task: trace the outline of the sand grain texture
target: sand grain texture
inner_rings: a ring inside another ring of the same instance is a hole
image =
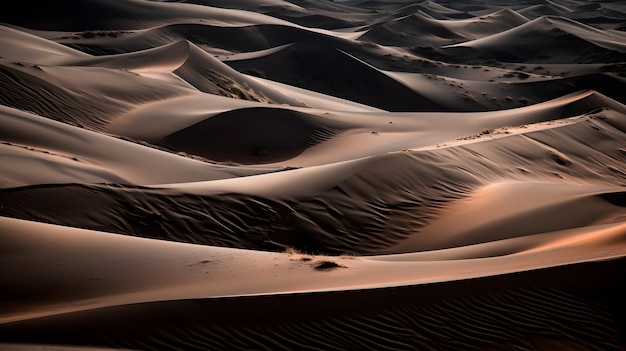
[[[573,0],[535,1],[371,1],[197,0],[181,1],[117,0],[10,1],[0,7],[0,82],[0,350],[34,351],[287,349],[328,350],[621,350],[626,348],[626,108],[626,8],[621,2]]]

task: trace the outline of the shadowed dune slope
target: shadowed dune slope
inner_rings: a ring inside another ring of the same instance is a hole
[[[626,350],[626,94],[626,3],[612,0],[423,0],[57,0],[5,0],[0,5],[0,351],[225,350],[581,350]]]
[[[69,60],[64,65],[71,66],[90,66],[146,72],[157,71],[171,72],[195,88],[206,93],[253,101],[269,102],[279,104],[300,105],[302,104],[266,86],[260,84],[226,65],[188,41],[183,40],[152,49],[117,55],[105,55]]]
[[[528,23],[495,35],[470,42],[452,45],[444,49],[454,55],[460,55],[471,58],[494,59],[507,62],[520,62],[537,63],[542,62],[571,63],[610,62],[621,62],[626,61],[626,47],[624,43],[625,35],[618,32],[608,32],[586,26],[564,18],[546,16],[538,18]]]
[[[78,50],[74,50],[65,46],[19,30],[4,26],[0,26],[0,56],[6,59],[22,62],[48,64],[54,64],[58,62],[64,62],[66,59],[74,57],[86,57],[90,56]]]
[[[175,74],[201,91],[209,93],[247,100],[285,104],[296,106],[301,104],[293,99],[258,83],[250,79],[221,62],[189,42],[187,42],[189,55],[185,64],[175,70]]]
[[[32,187],[3,190],[1,215],[115,232],[224,246],[267,249],[291,246],[304,250],[330,252],[377,253],[403,238],[420,235],[419,230],[453,200],[465,197],[483,185],[504,181],[541,182],[554,183],[581,182],[615,187],[611,192],[618,192],[626,177],[622,166],[626,156],[622,150],[625,126],[623,113],[607,111],[593,115],[580,117],[565,123],[548,124],[529,131],[523,128],[518,131],[505,130],[485,140],[479,134],[469,141],[460,141],[459,145],[396,153],[343,165],[335,164],[232,180],[225,183],[208,182],[172,185],[164,189],[144,189],[77,185],[46,187]],[[516,221],[503,216],[498,231],[519,226]],[[588,224],[601,220],[612,210],[590,217]],[[75,199],[91,197],[90,201],[66,201],[70,193]],[[576,225],[574,221],[564,220],[562,230]],[[573,200],[565,203],[564,208],[580,206]],[[546,220],[544,228],[554,228]],[[542,229],[529,229],[529,235]],[[388,169],[395,169],[393,175],[388,174]],[[470,225],[462,231],[472,230]],[[532,204],[539,200],[530,198]],[[559,213],[569,213],[559,208]]]
[[[12,10],[4,12],[0,19],[1,21],[35,29],[52,30],[79,31],[98,29],[113,29],[117,30],[132,29],[144,29],[173,21],[186,21],[199,22],[200,19],[230,26],[237,26],[255,24],[284,24],[288,22],[252,12],[231,10],[190,4],[174,4],[150,1],[132,0],[125,0],[114,2],[99,0],[62,0],[52,4],[43,2],[35,2],[40,8],[35,11],[27,7],[19,6],[19,1],[9,0],[4,4]]]
[[[409,346],[436,345],[438,349],[506,349],[512,346],[549,348],[557,344],[586,349],[613,349],[619,345],[619,324],[614,321],[614,313],[623,311],[624,305],[620,298],[623,288],[616,283],[623,268],[623,259],[516,272],[520,267],[516,256],[458,261],[381,261],[376,258],[339,258],[294,254],[282,254],[204,247],[126,237],[1,218],[3,248],[23,264],[46,269],[25,271],[11,284],[2,284],[4,301],[11,303],[0,317],[0,337],[9,342],[65,343],[114,347],[160,349],[218,349],[224,347],[305,347],[309,349],[405,349]],[[411,285],[404,281],[418,270],[449,271],[449,264],[466,266],[446,279],[429,284]],[[596,237],[604,231],[611,233],[604,242],[591,242],[595,248],[617,249],[624,236],[623,226],[590,232]],[[569,253],[571,258],[586,250],[571,250],[588,242],[557,244],[555,250],[541,250],[544,254],[527,253],[539,263],[542,256]],[[340,262],[342,266],[329,271],[315,269],[315,262],[325,258]],[[48,292],[43,300],[29,289],[34,280]],[[454,279],[468,272],[467,267],[483,269],[471,280]],[[379,289],[348,289],[355,284],[379,284],[386,281]],[[20,267],[8,265],[4,254],[0,267],[5,272],[21,271]],[[314,291],[318,287],[339,285],[339,291]],[[513,274],[490,276],[488,272],[512,269]],[[257,291],[257,296],[231,294]],[[66,255],[79,248],[84,255]],[[186,273],[181,276],[174,267],[181,267]],[[247,318],[238,318],[240,310]],[[58,262],[51,268],[49,261]],[[304,274],[308,283],[301,282]]]
[[[367,64],[335,48],[310,42],[294,44],[278,52],[262,57],[248,60],[232,61],[227,63],[241,72],[253,68],[262,72],[267,77],[280,82],[366,104],[383,109],[395,111],[408,111],[412,110],[431,111],[443,110],[444,109],[386,76],[374,67]]]
[[[164,85],[158,79],[143,77],[127,71],[113,70],[96,67],[79,67],[43,66],[0,59],[0,102],[7,106],[36,113],[55,120],[96,130],[102,130],[111,118],[141,103],[186,94],[188,89],[180,86],[170,84]]]
[[[225,178],[236,176],[263,173],[273,168],[247,169],[243,167],[234,167],[205,163],[115,138],[99,134],[5,107],[0,107],[0,117],[3,127],[0,131],[0,137],[2,141],[2,155],[15,167],[3,167],[1,173],[4,187],[56,183],[79,183],[156,184],[166,182],[183,182]],[[117,156],[111,158],[111,152]]]
[[[299,41],[313,40],[328,41],[334,41],[333,37],[297,27],[282,25],[252,25],[232,27],[228,26],[211,25],[206,23],[187,23],[183,22],[163,25],[144,30],[119,32],[114,40],[99,37],[93,38],[87,32],[83,32],[76,36],[63,36],[59,41],[67,45],[96,55],[121,53],[142,50],[156,46],[164,45],[179,40],[188,40],[208,51],[217,54],[226,54],[262,50]]]
[[[342,130],[316,124],[314,118],[303,113],[284,109],[254,108],[225,112],[210,118],[165,137],[164,142],[174,149],[203,156],[209,159],[220,161],[230,161],[240,163],[271,163],[286,160],[292,158],[308,148],[333,136]]]
[[[437,20],[423,13],[418,13],[402,18],[375,25],[358,39],[374,42],[385,45],[403,46],[403,47],[432,45],[436,46],[443,45],[480,38],[499,33],[528,22],[525,17],[511,10],[503,10],[476,18],[457,20]]]

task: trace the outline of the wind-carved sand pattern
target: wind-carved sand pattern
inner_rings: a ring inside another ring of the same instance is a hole
[[[227,349],[380,350],[618,350],[626,349],[626,283],[626,6],[618,1],[567,0],[514,2],[500,1],[226,0],[162,1],[138,0],[64,0],[51,3],[8,0],[0,17],[0,350],[223,350]]]

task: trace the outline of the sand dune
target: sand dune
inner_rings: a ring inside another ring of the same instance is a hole
[[[528,21],[525,17],[509,9],[505,9],[483,16],[475,18],[456,20],[438,20],[431,17],[422,12],[375,26],[367,31],[360,39],[374,42],[385,45],[397,45],[401,46],[414,45],[424,45],[437,46],[480,38],[505,31],[525,23]]]
[[[0,350],[209,350],[244,349],[367,350],[620,350],[625,347],[626,179],[626,9],[621,2],[574,0],[487,1],[251,0],[126,1],[64,0],[51,3],[10,0],[0,10]]]
[[[617,32],[608,32],[579,24],[564,18],[543,16],[528,23],[495,35],[469,42],[447,46],[448,50],[455,50],[461,48],[467,48],[478,51],[474,56],[485,58],[494,58],[502,61],[535,63],[540,62],[573,63],[608,62],[623,62],[626,49],[624,45],[624,35]],[[456,54],[472,55],[472,51],[465,50]],[[525,57],[521,62],[517,57]]]
[[[30,114],[5,107],[0,107],[0,116],[3,126],[1,131],[3,155],[14,160],[15,166],[3,167],[2,172],[3,187],[53,183],[105,183],[128,184],[155,184],[172,181],[187,181],[226,178],[233,176],[261,173],[272,169],[250,169],[205,163],[115,138],[95,133]],[[111,157],[112,153],[118,156]]]
[[[581,229],[543,234],[542,247],[531,242],[531,248],[506,255],[482,258],[483,252],[476,257],[450,258],[421,260],[418,254],[375,256],[360,258],[291,254],[287,253],[255,252],[225,248],[204,247],[108,234],[3,218],[3,245],[12,249],[11,261],[17,260],[32,267],[44,267],[55,261],[54,280],[40,269],[35,269],[20,276],[19,280],[3,287],[4,296],[15,308],[1,317],[4,323],[82,310],[137,303],[197,298],[297,293],[332,290],[352,290],[356,288],[400,286],[439,281],[435,272],[448,272],[450,264],[456,260],[476,259],[453,274],[446,277],[446,281],[499,274],[558,265],[561,251],[570,254],[567,263],[578,262],[623,255],[623,243],[626,233],[624,224],[596,226]],[[342,266],[325,273],[307,274],[306,282],[302,280],[305,271],[315,271],[316,262],[339,261]],[[30,291],[29,286],[33,281],[48,292],[45,300]],[[432,272],[421,277],[410,273],[427,266]],[[79,281],[85,281],[80,290],[69,290],[70,285]],[[185,274],[167,267],[182,266]],[[67,254],[79,250],[84,254],[75,256]],[[594,253],[584,249],[589,246],[596,248]],[[16,269],[8,266],[6,273]],[[137,262],[130,266],[129,261]]]
[[[20,30],[13,29],[5,26],[0,26],[0,40],[2,45],[0,47],[0,56],[6,59],[32,63],[51,64],[53,65],[59,62],[64,62],[67,58],[74,57],[85,57],[89,56],[80,51],[69,48],[52,41],[47,40]]]
[[[245,71],[253,68],[259,70],[268,78],[284,83],[373,106],[382,109],[397,111],[420,110],[442,110],[442,108],[384,75],[376,68],[336,48],[309,42],[300,42],[292,45],[278,52],[260,58],[237,61],[229,61],[229,65],[239,70]],[[332,85],[326,84],[330,80],[334,81]],[[312,56],[317,58],[313,61],[309,60]],[[369,87],[376,87],[375,91]]]
[[[466,38],[455,31],[449,29],[442,21],[434,19],[426,14],[417,13],[417,14],[387,22],[368,29],[366,33],[359,38],[362,40],[366,40],[389,46],[396,45],[396,46],[413,45],[439,45],[453,41],[461,41]],[[419,35],[422,33],[428,33],[428,35]]]
[[[234,70],[188,41],[182,40],[177,42],[152,49],[117,55],[103,55],[67,61],[66,66],[90,66],[138,72],[167,72],[175,75],[200,91],[207,93],[240,99],[275,103],[280,104],[298,105],[300,103],[251,79]]]
[[[64,0],[55,6],[47,5],[40,12],[21,7],[15,7],[16,1],[9,1],[6,6],[14,6],[13,11],[0,18],[5,22],[34,29],[81,31],[97,28],[134,29],[143,29],[174,21],[191,21],[197,24],[201,18],[209,23],[231,26],[238,26],[256,24],[289,24],[287,22],[258,13],[195,5],[191,4],[175,4],[160,2],[125,0],[115,3],[99,0],[80,1],[76,0]],[[89,18],[88,22],[83,20],[83,18]]]
[[[225,246],[273,249],[290,246],[307,251],[374,253],[385,250],[399,240],[414,235],[453,200],[466,197],[481,186],[505,179],[524,182],[575,183],[621,186],[624,182],[623,155],[624,111],[607,110],[582,116],[513,129],[509,128],[483,134],[479,131],[449,145],[444,143],[430,147],[436,140],[426,140],[413,151],[386,154],[381,147],[400,146],[401,137],[389,138],[386,144],[373,144],[366,140],[381,137],[367,133],[352,136],[368,147],[339,155],[353,160],[250,177],[191,183],[178,182],[156,186],[152,190],[120,187],[48,186],[4,190],[2,200],[2,214],[107,231]],[[308,160],[320,161],[319,157],[341,144],[342,133],[334,145],[330,140],[317,151],[313,146]],[[485,126],[498,121],[504,116],[493,115],[474,123]],[[88,194],[96,207],[84,202],[67,201],[67,197],[80,198]],[[381,155],[355,160],[359,154],[376,155]],[[553,103],[555,111],[568,109]],[[509,124],[517,116],[513,115],[503,123]],[[387,169],[396,169],[392,177],[387,174]],[[444,132],[425,131],[439,136]],[[523,112],[516,118],[528,118]],[[530,202],[538,205],[538,200],[530,198]],[[416,140],[415,136],[403,140]],[[509,216],[502,212],[503,220]]]
[[[425,1],[414,3],[406,1],[401,1],[394,4],[393,2],[391,6],[395,6],[392,11],[401,15],[409,13],[421,12],[435,19],[449,19],[471,17],[465,12],[454,9],[433,1]],[[382,2],[372,2],[375,8],[382,5],[383,9],[389,5]]]
[[[139,345],[153,347],[159,344],[168,348],[183,344],[195,349],[207,346],[195,340],[190,344],[181,339],[170,337],[177,332],[167,328],[159,316],[177,316],[184,311],[191,324],[188,330],[197,331],[201,323],[195,324],[204,313],[192,313],[185,305],[192,303],[197,306],[212,296],[228,296],[251,293],[274,296],[277,301],[296,299],[310,289],[325,291],[338,286],[341,290],[355,286],[361,290],[368,287],[389,285],[396,286],[432,281],[437,272],[445,274],[447,281],[474,276],[475,272],[501,272],[526,268],[519,262],[532,262],[533,269],[559,263],[553,258],[567,256],[568,262],[594,259],[588,252],[591,244],[604,259],[608,254],[619,255],[623,245],[624,225],[595,228],[581,233],[561,233],[565,240],[554,239],[554,244],[515,255],[471,260],[406,261],[401,257],[386,256],[382,262],[376,258],[332,258],[231,250],[206,247],[202,249],[182,244],[149,241],[63,228],[3,219],[3,242],[21,253],[11,258],[31,267],[49,266],[50,260],[58,263],[53,269],[61,279],[49,279],[49,275],[33,274],[42,270],[30,270],[31,274],[21,276],[20,281],[2,288],[7,300],[13,303],[12,313],[2,315],[4,339],[20,340],[26,331],[36,328],[52,330],[55,334],[41,333],[43,341],[68,334],[68,327],[86,331],[84,335],[94,334],[93,323],[79,324],[81,320],[116,320],[115,315],[128,313],[132,321],[140,316],[146,319],[143,330],[161,330],[148,339],[119,338],[120,328],[128,324],[108,324],[97,329],[103,334],[92,338],[135,347]],[[552,296],[556,301],[547,303],[555,310],[539,312],[540,318],[558,318],[566,310],[568,318],[574,318],[592,331],[571,333],[569,340],[585,339],[586,343],[615,345],[616,339],[604,311],[587,312],[584,303],[560,291],[518,292],[512,294],[546,302],[545,295]],[[214,335],[226,334],[212,342],[235,342],[227,335],[236,322],[224,318],[218,311],[212,317],[224,324],[218,329],[207,328]],[[466,297],[451,307],[444,303],[435,308],[475,311],[482,301]],[[533,303],[513,308],[514,315],[525,319],[538,313]],[[316,271],[315,265],[326,258],[338,262],[343,266],[328,272]],[[46,301],[29,293],[31,281],[36,281],[38,287],[45,286],[48,293]],[[492,339],[475,330],[464,331],[487,344]],[[400,315],[421,316],[427,311],[413,312],[405,306]],[[312,317],[306,314],[296,318],[317,318],[331,313],[323,308]],[[338,339],[326,336],[317,341],[336,346]],[[274,335],[308,335],[307,331],[298,328],[294,331]],[[495,338],[510,342],[517,339],[507,332]],[[542,322],[525,324],[531,332],[542,328]],[[428,340],[441,340],[442,336],[433,336],[426,332],[421,338]],[[415,271],[429,271],[424,278],[416,280]],[[450,266],[459,267],[460,262],[463,268],[450,277]],[[331,326],[344,335],[354,334],[341,327]],[[392,309],[390,325],[397,317],[398,309]],[[67,288],[82,280],[81,290]],[[309,299],[314,301],[327,295],[312,295]],[[253,341],[255,333],[242,329]],[[181,267],[186,273],[182,275],[172,267]],[[298,288],[296,295],[283,295],[288,292],[294,293],[293,286]],[[488,302],[486,306],[511,306]],[[507,301],[512,292],[505,290],[504,296]],[[90,255],[72,255],[77,250]],[[464,340],[469,345],[475,345],[476,340]],[[563,328],[556,327],[551,332],[562,332]],[[165,337],[165,344],[157,341],[159,337]],[[496,308],[490,315],[499,316]],[[27,310],[16,307],[27,305]],[[47,235],[38,235],[44,229]],[[141,307],[150,307],[151,313]],[[15,271],[9,265],[8,272]],[[117,306],[112,310],[106,306]]]
[[[623,113],[624,109],[621,104],[597,93],[589,92],[580,92],[540,104],[511,110],[474,113],[409,113],[395,114],[379,112],[328,111],[309,109],[277,108],[247,103],[245,108],[237,109],[231,105],[231,110],[215,111],[218,100],[196,99],[174,100],[170,102],[155,104],[123,117],[123,121],[112,124],[109,130],[120,135],[142,140],[218,160],[225,161],[224,157],[229,156],[230,160],[242,163],[277,163],[284,166],[310,166],[342,161],[435,144],[468,136],[489,129],[523,125],[577,116],[603,108],[610,108]],[[165,121],[179,103],[184,103],[193,108],[186,124],[182,125],[184,119]],[[139,126],[154,120],[159,120],[158,127],[139,130]],[[269,126],[276,124],[268,122],[282,120],[280,129]],[[223,138],[237,133],[236,141]],[[443,100],[442,104],[452,106],[453,102]],[[339,146],[352,144],[356,145],[347,149]],[[289,138],[279,136],[287,132]],[[442,98],[433,94],[433,99]],[[241,128],[242,123],[248,127]]]

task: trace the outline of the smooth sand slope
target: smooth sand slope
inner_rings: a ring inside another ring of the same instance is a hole
[[[235,1],[65,0],[52,3],[34,1],[2,3],[0,22],[0,350],[221,350],[228,349],[389,350],[621,350],[626,347],[625,260],[626,250],[626,9],[621,3],[578,0],[488,1],[344,1],[292,0]]]

